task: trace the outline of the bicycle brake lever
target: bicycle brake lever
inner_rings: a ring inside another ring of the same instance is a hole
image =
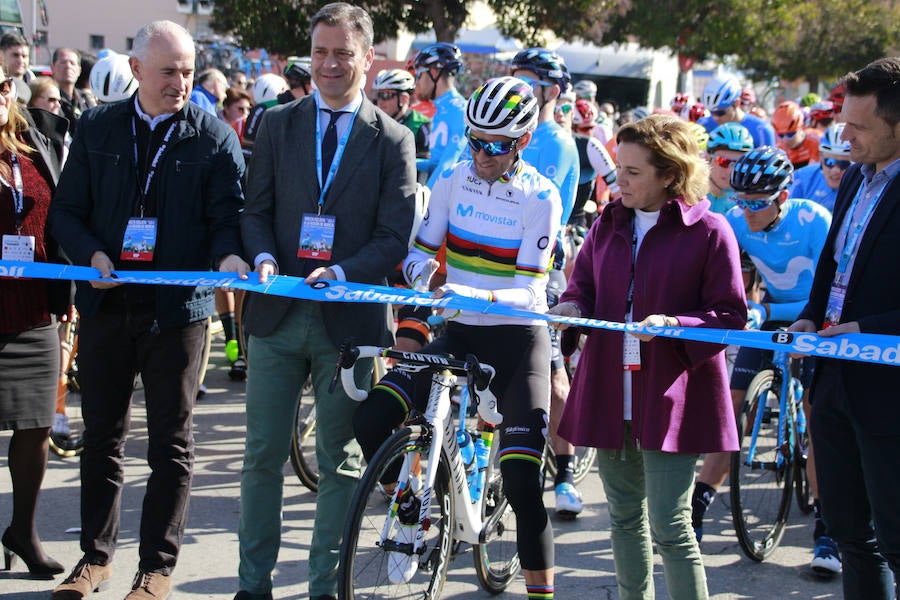
[[[341,370],[352,368],[359,356],[359,348],[353,346],[353,342],[352,338],[348,338],[340,346],[333,377],[328,388],[329,393],[333,393],[335,390],[340,377]]]

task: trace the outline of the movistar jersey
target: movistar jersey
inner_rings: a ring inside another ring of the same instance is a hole
[[[551,181],[539,174],[535,168],[520,160],[513,175],[490,183],[478,178],[470,161],[459,162],[451,171],[444,171],[433,188],[427,215],[420,228],[413,247],[403,264],[409,281],[424,261],[435,256],[446,237],[447,282],[493,292],[496,302],[543,313],[547,308],[546,295],[547,270],[560,222],[561,206],[557,189]],[[545,324],[540,319],[530,322],[497,315],[462,313],[457,321],[473,325],[521,324]]]
[[[740,123],[744,127],[749,131],[754,143],[754,147],[759,147],[765,145],[774,146],[776,141],[774,130],[770,124],[764,120],[748,112]],[[711,115],[700,119],[698,122],[705,127],[708,132],[714,130],[718,125]]]
[[[794,182],[790,192],[790,197],[810,199],[824,206],[829,212],[833,211],[837,193],[837,189],[832,189],[828,185],[820,164],[812,164],[794,171]]]
[[[824,207],[808,199],[787,199],[783,205],[781,219],[770,231],[750,232],[742,210],[736,206],[725,215],[734,231],[741,248],[747,252],[763,279],[767,290],[770,307],[770,320],[794,321],[808,300],[818,259],[822,249],[831,223],[831,215]]]
[[[567,223],[575,202],[579,180],[580,167],[577,147],[573,136],[552,119],[538,125],[529,144],[521,153],[522,159],[537,169],[539,173],[551,180],[558,188],[563,207],[562,224]]]
[[[432,189],[443,171],[450,169],[459,159],[461,153],[466,144],[464,133],[465,129],[464,116],[466,100],[456,89],[451,89],[434,100],[435,114],[432,120],[431,133],[429,141],[431,154],[429,158],[417,159],[416,164],[416,169],[422,172],[429,173],[428,187]]]
[[[720,214],[726,214],[729,210],[735,206],[735,201],[733,197],[735,193],[733,190],[726,190],[722,196],[716,196],[711,191],[706,195],[710,202],[710,211]]]

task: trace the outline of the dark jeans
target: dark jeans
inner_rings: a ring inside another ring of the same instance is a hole
[[[124,446],[129,427],[132,391],[136,374],[142,373],[147,413],[148,445],[147,458],[151,471],[146,487],[141,518],[139,554],[141,570],[170,573],[175,564],[182,540],[189,502],[194,455],[192,410],[198,387],[199,364],[208,326],[206,319],[181,328],[158,330],[154,325],[154,311],[148,310],[103,312],[81,319],[79,334],[79,366],[84,424],[84,451],[81,457],[81,548],[90,562],[106,565],[112,560],[118,536],[122,487],[124,482]]]
[[[900,570],[900,481],[897,477],[897,465],[900,454],[900,435],[873,435],[853,417],[849,408],[854,402],[894,401],[892,390],[885,390],[883,398],[859,398],[845,386],[838,365],[823,360],[816,367],[819,372],[811,392],[812,406],[811,429],[816,456],[816,468],[821,506],[830,535],[838,544],[843,558],[843,591],[846,600],[886,600],[895,598],[895,577]]]

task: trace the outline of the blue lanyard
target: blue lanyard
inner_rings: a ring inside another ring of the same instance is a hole
[[[21,228],[24,221],[24,189],[19,162],[16,154],[11,154],[11,164],[13,176],[13,186],[9,183],[0,175],[0,183],[9,188],[13,198],[17,233],[21,233]]]
[[[139,203],[140,216],[143,217],[145,200],[149,193],[151,183],[157,171],[160,160],[167,148],[171,136],[176,126],[176,121],[173,120],[161,143],[161,144],[149,166],[143,187],[139,189],[140,196]],[[138,170],[139,175],[139,154],[137,140],[136,123],[136,119],[132,117],[133,146],[135,166]],[[153,131],[151,130],[150,135],[152,140]]]
[[[316,107],[316,172],[321,191],[318,201],[318,209],[320,214],[323,205],[325,196],[332,182],[339,165],[344,150],[361,103],[357,107],[351,114],[351,122],[344,133],[339,140],[331,165],[324,184],[321,179],[322,161],[322,139],[321,122],[319,117],[320,107],[320,100],[318,91],[314,95]]]
[[[836,275],[838,282],[842,281],[850,261],[855,253],[858,244],[863,232],[873,213],[883,193],[879,193],[872,201],[866,209],[864,213],[854,227],[852,223],[853,216],[859,201],[863,194],[863,189],[868,186],[862,184],[859,188],[845,216],[848,230],[843,249],[837,266]]]

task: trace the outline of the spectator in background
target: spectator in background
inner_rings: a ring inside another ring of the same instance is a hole
[[[81,59],[78,51],[68,48],[58,48],[52,53],[51,66],[52,76],[59,88],[61,96],[62,115],[69,120],[69,131],[73,136],[79,119],[83,111],[92,106],[90,98],[75,85],[81,73]]]
[[[62,111],[61,104],[61,98],[60,91],[55,81],[49,77],[35,77],[30,84],[31,98],[27,106],[41,109],[60,116]]]
[[[221,118],[232,126],[240,139],[242,140],[245,125],[252,106],[252,98],[249,92],[239,87],[231,87],[226,90]]]
[[[249,86],[249,81],[245,72],[238,69],[234,69],[228,72],[228,79],[229,87],[237,88],[246,91]]]
[[[29,69],[30,48],[26,39],[19,32],[11,31],[0,36],[0,62],[3,66],[7,77],[12,77],[16,82],[16,98],[22,104],[28,104],[30,97],[30,90],[27,89],[34,78],[34,74]]]
[[[75,87],[84,94],[88,107],[96,106],[98,102],[91,89],[90,85],[89,76],[98,58],[89,54],[82,54],[80,60],[81,68],[81,72],[75,83]]]
[[[197,79],[197,83],[194,87],[190,97],[190,101],[196,104],[202,109],[211,114],[217,115],[217,107],[225,98],[225,94],[228,87],[228,83],[223,73],[219,69],[211,68],[205,70],[198,75]]]

